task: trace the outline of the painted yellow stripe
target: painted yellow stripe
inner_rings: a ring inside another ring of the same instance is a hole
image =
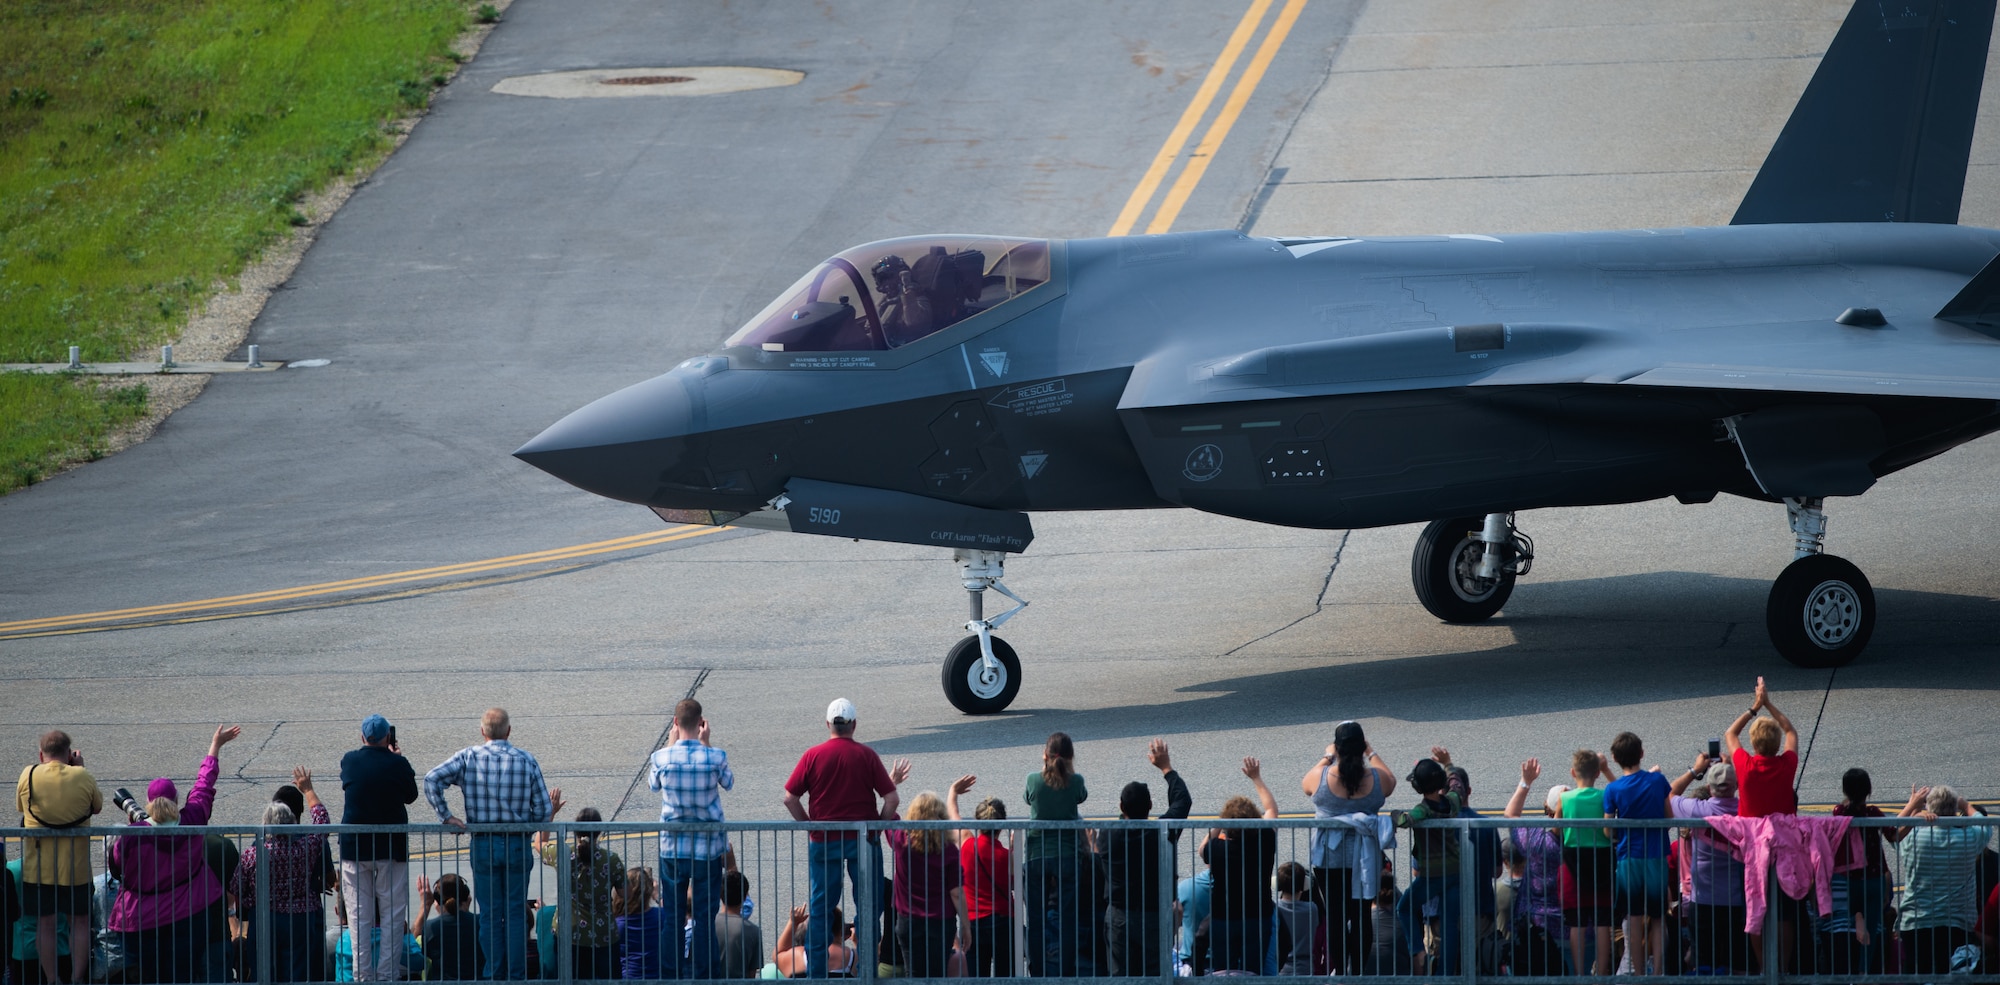
[[[244,607],[296,599],[384,587],[409,582],[461,576],[568,559],[643,548],[718,532],[727,528],[690,525],[680,525],[655,532],[542,551],[482,560],[246,594],[167,604],[0,623],[0,634],[42,629]]]
[[[1209,107],[1269,8],[1273,0],[1254,0],[1233,31],[1220,56],[1210,70],[1130,197],[1108,234],[1115,237],[1128,234],[1146,208],[1174,161],[1178,159],[1189,137]]]
[[[1147,228],[1147,233],[1162,233],[1169,230],[1225,138],[1258,85],[1305,6],[1306,0],[1289,0],[1234,89],[1230,97],[1192,154],[1189,161]]]
[[[239,609],[151,620],[108,622],[75,627],[23,632],[11,635],[0,635],[0,641],[56,636],[79,635],[133,629],[149,628],[274,615],[339,607],[360,603],[374,603],[508,583],[580,569],[587,565],[573,564],[550,569],[501,575],[470,581],[458,581],[397,591],[294,605],[257,609]]]

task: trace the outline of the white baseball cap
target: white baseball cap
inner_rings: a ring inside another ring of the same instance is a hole
[[[829,723],[837,721],[857,722],[857,712],[853,703],[845,698],[837,698],[828,705],[826,713],[826,719]]]

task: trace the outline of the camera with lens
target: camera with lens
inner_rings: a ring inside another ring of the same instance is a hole
[[[112,799],[114,805],[124,812],[130,822],[135,823],[146,822],[149,818],[144,805],[138,804],[134,796],[129,789],[121,787],[116,790]]]

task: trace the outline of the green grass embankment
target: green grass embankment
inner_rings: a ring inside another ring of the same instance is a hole
[[[464,0],[8,0],[0,5],[0,362],[64,362],[68,345],[82,346],[86,360],[111,361],[168,339],[219,280],[228,280],[291,226],[305,223],[297,202],[343,172],[372,165],[391,143],[387,123],[423,107],[454,65],[450,44],[469,22]],[[34,481],[69,462],[93,457],[108,430],[142,412],[143,401],[78,379],[0,374],[0,493]]]

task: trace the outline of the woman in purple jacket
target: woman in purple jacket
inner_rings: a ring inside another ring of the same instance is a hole
[[[190,983],[208,980],[206,931],[198,919],[224,893],[220,878],[206,865],[201,835],[129,835],[112,841],[108,858],[123,886],[106,924],[109,929],[124,934],[128,965],[137,983]],[[184,804],[175,804],[176,786],[169,778],[156,779],[148,788],[147,812],[153,827],[205,825],[212,813],[219,770],[219,748],[241,734],[239,726],[218,727]]]

